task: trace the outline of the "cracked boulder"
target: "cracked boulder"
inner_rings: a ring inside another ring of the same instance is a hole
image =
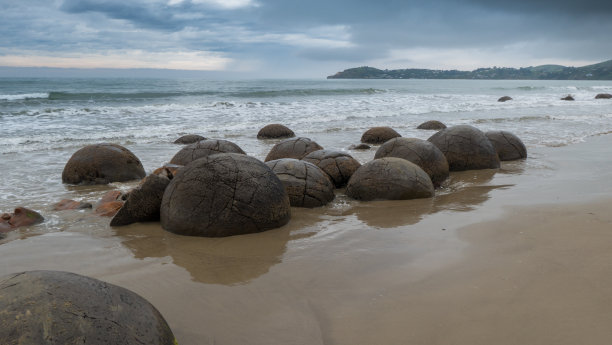
[[[295,137],[295,133],[287,127],[281,124],[270,124],[260,129],[257,135],[257,139],[269,139],[288,138]]]
[[[0,276],[0,344],[98,344],[131,345],[141,344],[164,345],[175,345],[176,341],[169,326],[157,309],[142,297],[127,289],[95,279],[67,272],[55,271],[29,271]]]
[[[314,151],[324,149],[320,145],[308,138],[300,137],[292,139],[287,139],[280,142],[275,145],[268,154],[265,159],[266,162],[273,160],[284,158],[288,158],[301,159],[308,154]]]
[[[423,123],[418,126],[417,129],[430,130],[439,130],[447,128],[447,126],[443,123],[439,121],[435,120],[431,120]]]
[[[485,134],[492,144],[496,151],[500,160],[503,161],[515,160],[527,158],[527,151],[525,146],[521,140],[514,134],[506,131],[487,131]]]
[[[190,144],[182,149],[171,159],[170,163],[177,165],[185,165],[197,159],[220,153],[229,153],[246,154],[239,146],[229,141],[220,139],[209,139]]]
[[[62,173],[62,179],[63,183],[74,184],[107,184],[113,182],[123,182],[133,180],[142,179],[146,174],[140,160],[129,150],[119,145],[106,143],[89,145],[75,152],[66,164]]]
[[[190,144],[195,143],[202,140],[208,139],[200,135],[193,134],[189,134],[180,137],[173,142],[176,144]]]
[[[128,225],[137,222],[159,221],[160,217],[160,208],[163,195],[166,188],[170,182],[168,177],[152,174],[144,179],[139,186],[129,192],[126,200],[110,222],[110,226],[119,226]]]
[[[402,136],[393,129],[389,127],[373,127],[364,132],[361,138],[361,143],[374,144],[381,144],[393,138],[400,137]]]
[[[262,162],[250,156],[232,153],[225,153],[208,156],[194,161],[183,168],[179,174],[175,176],[164,192],[160,212],[162,227],[168,231],[183,235],[211,237],[218,237],[260,232],[285,225],[290,220],[290,203],[282,183],[272,170]]]
[[[362,165],[349,154],[337,151],[325,150],[318,150],[313,152],[312,152],[303,158],[304,161],[314,164],[327,174],[336,188],[339,188],[345,186],[352,175],[352,174]]]
[[[439,131],[432,136],[427,140],[437,146],[447,159],[450,171],[476,170],[479,169],[495,169],[500,167],[500,162],[495,149],[487,137],[483,132],[472,126],[466,125],[458,125]]]
[[[310,208],[322,206],[328,203],[334,199],[334,186],[326,174],[319,168],[315,165],[305,161],[288,158],[275,160],[266,163],[278,177],[282,183],[289,197],[291,206],[298,207],[306,207]]]
[[[375,159],[387,157],[393,157],[405,159],[421,167],[430,177],[434,186],[439,186],[449,175],[449,166],[445,156],[435,145],[430,142],[424,140],[413,138],[405,138],[401,137],[392,139],[383,144],[377,151],[374,157]]]
[[[346,195],[352,198],[365,201],[374,200],[400,200],[424,198],[429,198],[434,196],[434,187],[428,175],[419,166],[404,159],[392,157],[376,159],[361,166],[353,175],[349,181],[346,190]]]

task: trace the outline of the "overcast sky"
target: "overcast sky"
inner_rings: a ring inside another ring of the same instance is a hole
[[[380,68],[421,68],[470,70],[479,67],[499,66],[518,67],[551,63],[578,66],[612,59],[612,0],[445,0],[437,1],[415,0],[71,0],[0,0],[0,66],[28,67],[177,69],[226,72],[237,71],[251,77],[323,77],[347,68],[367,65]]]

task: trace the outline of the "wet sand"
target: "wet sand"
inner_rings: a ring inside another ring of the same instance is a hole
[[[157,222],[110,229],[108,219],[93,217],[85,212],[61,213],[50,220],[59,223],[69,218],[71,223],[59,232],[45,233],[33,228],[19,230],[0,242],[0,274],[35,269],[65,270],[98,278],[133,290],[152,302],[163,314],[181,344],[607,344],[612,337],[612,209],[612,135],[594,137],[586,143],[557,148],[534,149],[527,161],[503,163],[502,169],[454,173],[444,189],[430,200],[363,202],[352,201],[341,195],[329,206],[311,210],[292,208],[293,218],[287,226],[264,233],[216,239],[181,237],[162,230]]]

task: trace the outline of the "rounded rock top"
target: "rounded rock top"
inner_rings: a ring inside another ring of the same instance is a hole
[[[495,149],[485,134],[475,127],[468,125],[458,125],[440,131],[431,136],[428,141],[434,144],[446,157],[450,171],[457,171],[483,169],[495,169],[500,167],[500,162]]]
[[[418,166],[404,159],[392,157],[376,159],[361,166],[353,175],[349,181],[346,190],[346,194],[350,197],[359,200],[367,201],[372,200],[401,200],[433,197],[434,193],[434,187],[428,175]]]
[[[281,124],[269,124],[259,130],[257,137],[259,139],[271,139],[288,138],[295,137],[295,133],[287,127]]]
[[[176,341],[169,326],[157,309],[142,297],[127,289],[95,279],[68,272],[54,271],[29,271],[0,276],[0,292],[0,339],[3,344],[98,344],[134,345],[139,344],[164,345],[175,345]]]
[[[324,206],[335,198],[334,190],[334,186],[324,171],[315,165],[305,161],[287,158],[270,161],[265,163],[278,177],[282,183],[289,197],[291,206],[298,207],[306,207],[310,208],[315,207]]]
[[[308,138],[300,137],[296,138],[286,139],[274,145],[264,160],[267,162],[273,160],[284,158],[288,158],[301,159],[312,152],[323,149],[322,146]]]
[[[139,159],[130,151],[126,148],[116,144],[102,143],[100,144],[88,145],[75,152],[66,164],[62,173],[62,182],[70,184],[107,184],[113,182],[123,182],[133,180],[141,179],[146,176],[143,166]]]
[[[335,187],[340,188],[346,185],[352,174],[362,165],[348,153],[323,149],[311,152],[302,159],[305,161],[314,164],[329,176]]]
[[[496,151],[501,161],[517,160],[527,158],[527,150],[524,144],[517,136],[510,132],[504,131],[487,131],[485,134],[492,144]]]
[[[418,126],[417,129],[430,130],[439,130],[447,128],[447,126],[443,123],[439,121],[435,120],[431,120],[423,123]]]
[[[393,138],[402,136],[399,133],[390,127],[373,127],[364,132],[361,138],[361,143],[374,144],[381,144]]]
[[[186,146],[174,155],[170,162],[171,164],[182,165],[186,165],[195,160],[201,158],[211,155],[222,153],[230,153],[247,154],[237,145],[229,141],[220,139],[208,139],[206,140],[202,140]]]
[[[198,159],[183,168],[170,183],[164,192],[160,212],[161,224],[164,229],[177,234],[210,237],[220,237],[259,232],[279,227],[284,225],[290,220],[290,203],[282,183],[270,168],[255,158],[241,154],[225,153],[212,155]]]
[[[180,137],[173,142],[173,143],[178,144],[190,144],[195,143],[202,140],[208,139],[200,135],[193,134],[189,134]]]

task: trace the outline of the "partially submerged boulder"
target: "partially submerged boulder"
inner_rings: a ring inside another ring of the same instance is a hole
[[[229,141],[220,139],[209,139],[190,144],[182,149],[171,159],[170,163],[177,165],[186,165],[197,159],[220,153],[231,153],[246,154],[239,146]]]
[[[504,102],[509,101],[514,99],[509,96],[502,96],[504,97],[500,97],[498,100],[498,102]]]
[[[57,211],[62,210],[88,209],[93,207],[91,203],[90,203],[68,199],[63,199],[54,205],[53,210]]]
[[[176,341],[172,332],[167,323],[157,309],[142,297],[127,289],[91,278],[67,272],[55,271],[29,271],[0,276],[0,344],[93,344],[138,345],[144,344],[159,345],[177,345]]]
[[[443,123],[439,121],[435,120],[431,120],[423,123],[418,126],[417,129],[430,130],[439,130],[447,128],[447,126]]]
[[[362,143],[361,144],[353,145],[352,145],[348,148],[351,150],[369,150],[371,147],[372,146]]]
[[[334,191],[334,186],[324,171],[313,164],[302,160],[298,160],[290,158],[285,158],[266,162],[266,164],[278,177],[282,183],[288,195],[291,206],[298,207],[307,207],[309,208],[322,206],[333,200],[335,196]]]
[[[430,177],[434,186],[439,186],[449,175],[449,166],[445,156],[435,145],[428,141],[414,138],[405,138],[401,137],[392,139],[383,144],[377,151],[374,157],[376,159],[387,157],[393,157],[405,159],[421,167]]]
[[[171,232],[183,235],[218,237],[260,232],[285,225],[290,220],[290,203],[282,183],[272,170],[259,160],[249,156],[231,153],[208,156],[194,161],[188,165],[170,182],[163,196],[161,208],[161,226]]]
[[[600,93],[595,96],[595,99],[612,99],[612,94],[606,93]]]
[[[496,151],[500,160],[505,161],[521,159],[527,158],[527,151],[525,146],[521,140],[514,134],[506,131],[487,131],[485,134],[492,144]]]
[[[37,212],[27,208],[23,207],[17,207],[12,214],[6,213],[0,215],[0,232],[4,231],[4,232],[13,230],[20,227],[29,226],[41,223],[44,221],[44,217]]]
[[[299,138],[287,139],[276,144],[266,156],[265,161],[269,161],[284,158],[288,158],[301,159],[308,154],[314,151],[323,149],[322,146],[308,138],[298,137]]]
[[[361,143],[374,144],[381,144],[391,139],[396,137],[400,137],[401,135],[393,129],[389,127],[373,127],[364,132],[361,138]]]
[[[195,143],[202,140],[208,139],[200,135],[193,134],[189,134],[180,137],[173,142],[176,144],[190,144]]]
[[[473,126],[465,125],[460,125],[447,128],[436,133],[427,140],[436,145],[445,156],[449,165],[449,171],[455,171],[485,169],[495,169],[500,167],[500,162],[494,147],[484,133]]]
[[[75,152],[66,164],[62,173],[62,182],[70,184],[107,184],[113,182],[123,182],[142,178],[146,175],[143,167],[139,159],[129,150],[119,145],[106,143],[89,145]]]
[[[295,137],[295,133],[287,127],[281,124],[269,124],[259,130],[257,137],[259,139],[271,139],[288,138]]]
[[[346,189],[346,195],[352,198],[365,201],[372,200],[401,200],[433,197],[434,193],[434,187],[428,175],[418,166],[404,159],[392,157],[376,159],[363,165],[354,173],[349,182]]]
[[[359,162],[350,155],[344,152],[328,150],[318,150],[310,153],[303,158],[304,161],[314,164],[329,176],[335,187],[339,188],[345,186],[352,175],[361,165]]]
[[[114,216],[110,223],[111,226],[117,226],[128,225],[137,222],[159,221],[160,217],[160,208],[164,192],[170,181],[168,177],[152,174],[145,178],[139,186],[129,192],[127,199],[120,209]]]
[[[573,101],[575,100],[573,96],[569,95],[566,96],[560,99],[562,100],[569,101]]]

